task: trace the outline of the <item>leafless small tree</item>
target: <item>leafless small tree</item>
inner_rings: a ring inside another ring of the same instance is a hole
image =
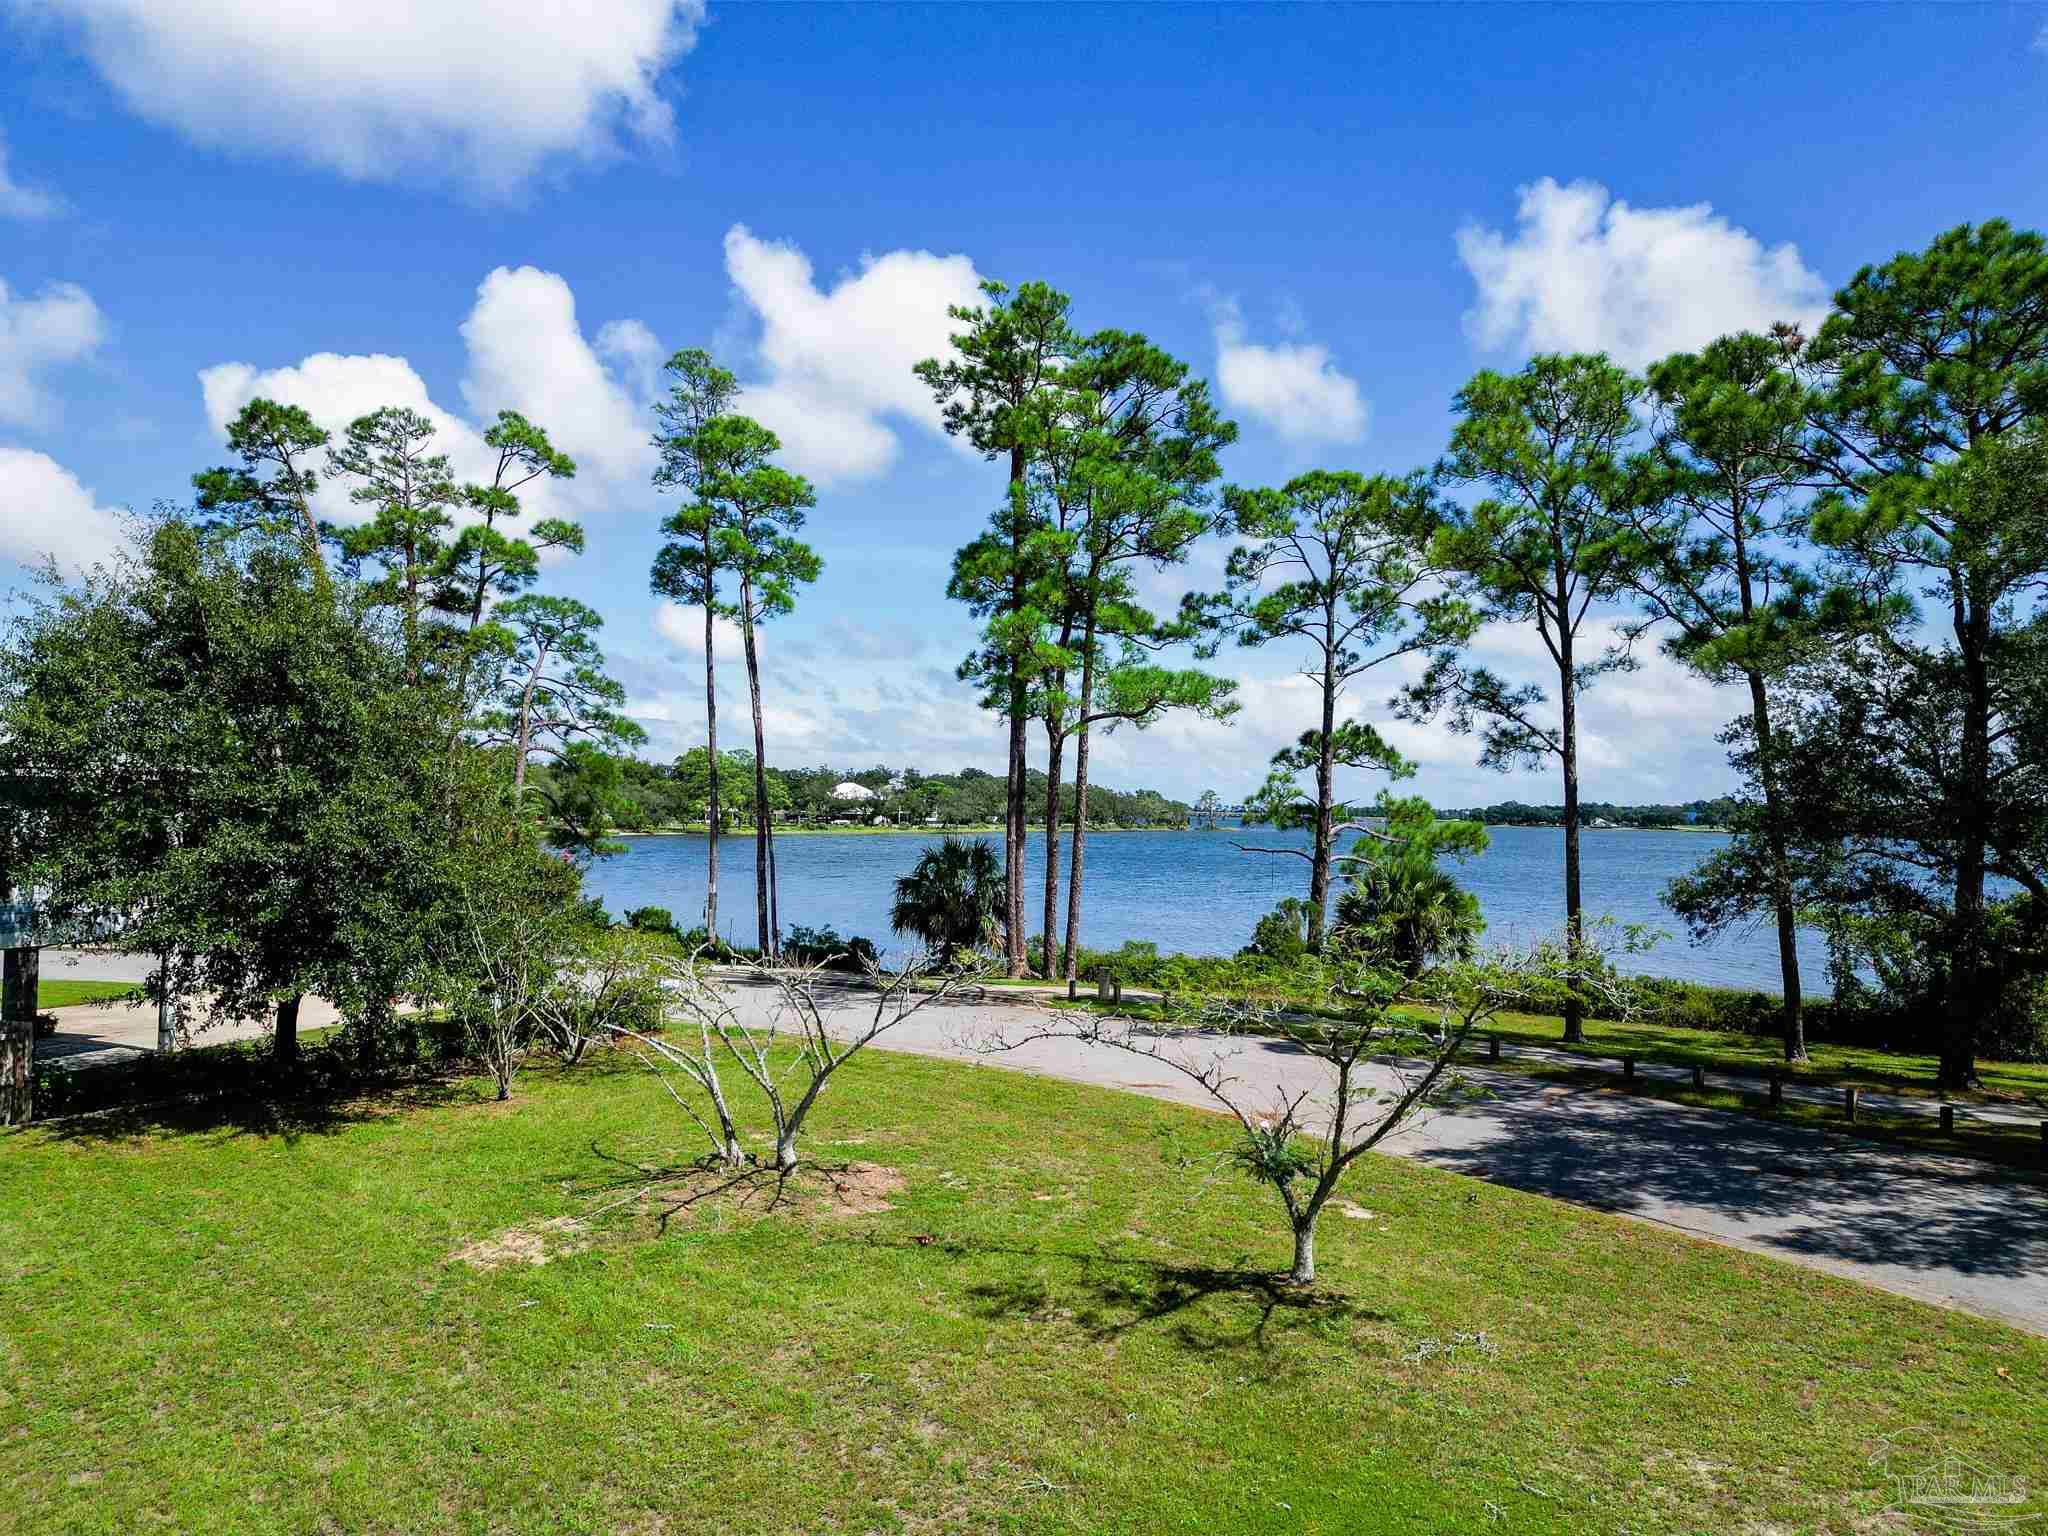
[[[1574,986],[1588,987],[1583,964],[1560,942],[1494,952],[1482,959],[1438,966],[1414,981],[1386,963],[1338,956],[1322,969],[1323,1004],[1315,1010],[1259,998],[1167,997],[1161,1020],[1122,1013],[1052,1012],[1015,1027],[999,1027],[974,1043],[984,1052],[1010,1051],[1039,1040],[1077,1041],[1148,1058],[1189,1079],[1234,1119],[1241,1137],[1232,1157],[1247,1174],[1274,1190],[1285,1209],[1293,1239],[1293,1262],[1283,1281],[1304,1287],[1315,1282],[1317,1221],[1349,1167],[1444,1099],[1478,1091],[1455,1070],[1455,1057],[1473,1031],[1502,1010],[1552,1006]],[[1249,1045],[1283,1038],[1328,1069],[1322,1082],[1299,1087],[1247,1080],[1240,1072]]]
[[[614,1027],[629,1029],[649,1023],[662,1012],[664,965],[633,934],[608,929],[569,949],[563,968],[540,992],[535,1001],[536,1042],[553,1052],[564,1066],[576,1066],[593,1043],[614,1037]]]
[[[466,901],[459,925],[460,941],[450,963],[441,966],[446,1004],[468,1023],[480,1055],[495,1082],[497,1100],[508,1100],[521,1061],[542,1027],[547,998],[573,964],[568,912],[558,907],[527,903],[489,904],[472,894]]]
[[[703,963],[701,954],[670,965],[663,984],[674,1029],[662,1038],[615,1023],[608,1028],[614,1037],[631,1043],[684,1112],[712,1143],[711,1161],[737,1171],[751,1162],[723,1073],[734,1072],[765,1099],[774,1143],[773,1168],[785,1175],[798,1167],[801,1127],[826,1087],[857,1053],[926,1008],[943,1002],[979,978],[954,966],[941,968],[923,952],[893,972],[864,957],[859,981],[831,971],[829,960],[811,964],[747,962],[737,975],[718,975]]]

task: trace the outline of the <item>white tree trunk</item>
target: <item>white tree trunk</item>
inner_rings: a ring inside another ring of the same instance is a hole
[[[1293,1265],[1287,1278],[1290,1284],[1308,1285],[1313,1283],[1316,1276],[1315,1253],[1315,1235],[1316,1217],[1312,1214],[1296,1221],[1294,1232],[1294,1252]]]

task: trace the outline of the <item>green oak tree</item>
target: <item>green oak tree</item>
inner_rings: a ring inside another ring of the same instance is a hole
[[[41,828],[28,872],[56,923],[118,934],[123,945],[164,958],[153,988],[240,1017],[275,1009],[277,1055],[295,1058],[300,998],[310,991],[334,999],[368,1054],[392,997],[413,989],[419,959],[448,889],[444,737],[451,703],[438,688],[413,683],[399,638],[362,593],[322,576],[295,527],[224,531],[172,516],[159,521],[134,553],[70,586],[58,585],[18,614],[0,651],[0,775],[13,810]]]
[[[726,813],[751,821],[758,813],[754,754],[743,750],[729,750],[721,754],[721,783],[727,787],[720,805]],[[703,746],[696,746],[675,758],[669,772],[680,801],[692,818],[700,818],[709,801],[709,754]],[[792,797],[783,774],[771,768],[764,776],[770,814],[791,808]]]

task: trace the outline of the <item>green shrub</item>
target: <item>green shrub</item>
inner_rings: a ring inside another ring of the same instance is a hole
[[[869,965],[878,964],[878,950],[871,940],[858,936],[843,938],[831,926],[815,929],[799,924],[792,924],[783,943],[784,958],[795,963],[809,965],[822,964],[827,968],[861,975]]]
[[[675,931],[675,923],[672,915],[668,909],[654,906],[643,906],[628,914],[626,920],[628,927],[642,932],[671,933]]]
[[[1307,929],[1313,910],[1311,905],[1297,898],[1287,898],[1255,925],[1250,944],[1240,952],[1240,957],[1260,957],[1286,964],[1298,963],[1307,955]]]

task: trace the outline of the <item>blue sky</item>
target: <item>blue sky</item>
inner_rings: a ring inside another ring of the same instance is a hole
[[[589,525],[590,551],[547,577],[608,615],[607,646],[663,753],[701,735],[701,638],[645,592],[663,502],[646,483],[646,403],[660,357],[699,344],[727,359],[821,495],[811,528],[828,572],[768,646],[771,754],[783,761],[997,766],[1000,737],[950,675],[971,627],[941,596],[949,555],[986,516],[999,476],[942,439],[907,367],[944,337],[943,307],[981,276],[1048,279],[1072,294],[1080,323],[1144,330],[1211,377],[1243,428],[1227,477],[1262,484],[1314,465],[1405,471],[1440,452],[1459,383],[1543,347],[1607,348],[1632,365],[1738,326],[1811,316],[1855,269],[1968,219],[2048,224],[2048,12],[2028,6],[1221,7],[612,5],[601,28],[550,4],[247,7],[230,0],[0,0],[0,582],[16,585],[24,558],[92,559],[116,533],[116,508],[183,496],[191,472],[220,458],[219,423],[255,390],[293,397],[333,424],[384,400],[434,408],[457,460],[491,411],[512,404],[547,424],[585,466],[559,503]],[[1659,662],[1588,700],[1587,794],[1626,801],[1717,790],[1729,782],[1712,735],[1737,705]],[[1096,775],[1117,784],[1243,793],[1311,711],[1286,653],[1235,654],[1247,708],[1233,728],[1174,723],[1104,743]],[[1408,728],[1423,791],[1442,801],[1557,797],[1552,778],[1480,772],[1471,742]],[[1490,637],[1492,659],[1526,669],[1533,636]],[[1215,580],[1223,545],[1154,591]],[[1377,719],[1392,677],[1350,700]]]

